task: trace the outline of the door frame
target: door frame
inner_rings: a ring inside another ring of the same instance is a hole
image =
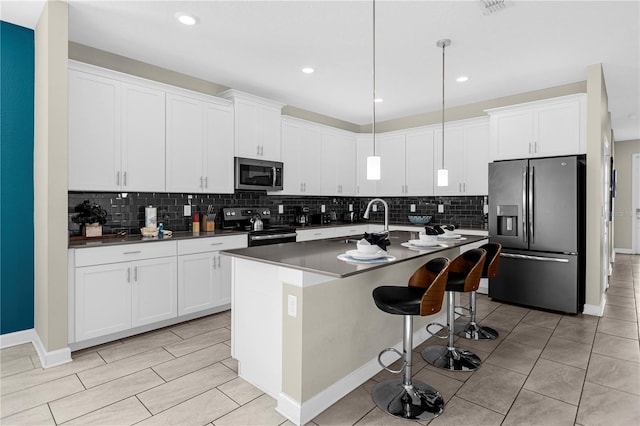
[[[632,202],[630,215],[632,222],[632,252],[635,254],[640,254],[640,231],[640,221],[637,216],[636,212],[640,207],[640,153],[634,153],[632,156]]]

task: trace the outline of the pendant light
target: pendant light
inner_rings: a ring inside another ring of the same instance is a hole
[[[373,62],[372,71],[373,87],[372,99],[373,111],[372,133],[373,149],[373,155],[367,157],[367,180],[381,180],[381,158],[376,155],[375,131],[376,115],[376,88],[375,65],[376,42],[375,29],[376,22],[375,7],[375,0],[373,0]]]
[[[451,44],[451,39],[441,39],[436,42],[436,46],[442,49],[442,136],[442,148],[441,152],[442,158],[442,167],[437,170],[437,186],[441,187],[448,186],[448,171],[445,167],[445,151],[444,147],[445,139],[445,68],[445,48]]]

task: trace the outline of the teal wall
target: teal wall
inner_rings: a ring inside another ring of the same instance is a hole
[[[34,175],[34,31],[0,20],[0,334],[30,329],[34,328]]]

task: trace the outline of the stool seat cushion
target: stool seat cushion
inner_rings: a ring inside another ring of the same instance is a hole
[[[420,315],[420,310],[421,300],[426,290],[425,288],[417,287],[382,286],[373,289],[373,298],[376,305],[379,309],[390,314],[405,315]]]
[[[455,272],[449,271],[446,287],[446,291],[464,292],[465,280],[467,276],[467,273]]]

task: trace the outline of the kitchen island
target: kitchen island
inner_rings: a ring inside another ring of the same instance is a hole
[[[240,376],[277,400],[277,410],[296,424],[304,424],[380,371],[377,356],[384,347],[395,347],[401,351],[402,317],[389,315],[377,309],[371,295],[374,288],[381,285],[405,286],[412,273],[431,258],[443,256],[452,259],[460,253],[460,246],[480,242],[487,237],[466,235],[461,240],[447,241],[436,247],[418,250],[401,246],[402,242],[417,237],[415,232],[394,231],[390,234],[391,244],[386,252],[395,259],[382,263],[358,263],[339,260],[338,256],[355,247],[354,241],[343,238],[257,247],[221,252],[232,257],[232,356],[238,360],[238,372]],[[445,307],[438,315],[415,319],[414,342],[417,346],[429,337],[423,326],[434,321],[446,323]],[[394,361],[389,353],[384,362]]]

